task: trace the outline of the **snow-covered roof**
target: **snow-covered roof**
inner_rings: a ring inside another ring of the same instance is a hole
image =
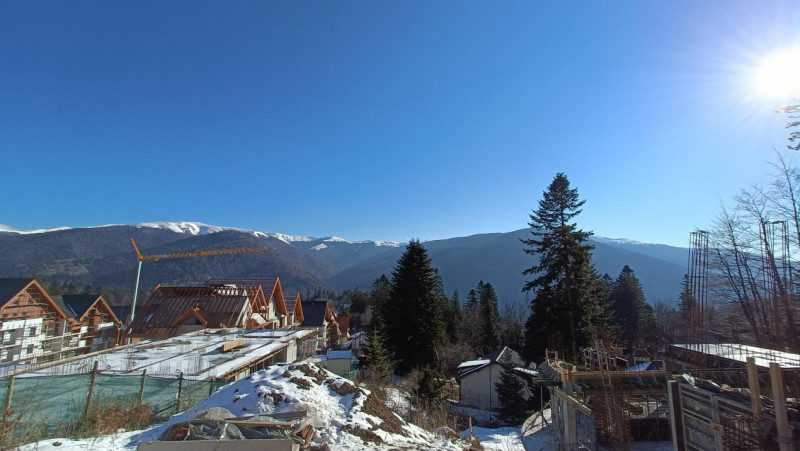
[[[144,341],[131,346],[89,356],[46,368],[30,373],[18,375],[18,377],[79,373],[91,368],[96,360],[100,370],[105,374],[140,374],[145,368],[148,375],[174,377],[182,371],[184,379],[197,380],[222,377],[255,361],[268,357],[287,347],[292,340],[300,340],[314,334],[314,330],[254,330],[233,329],[229,330],[206,330],[190,333],[159,341]],[[243,345],[234,351],[223,353],[220,349],[223,344],[242,338]]]
[[[783,368],[800,368],[800,354],[785,352],[741,344],[728,343],[704,344],[672,344],[671,346],[722,357],[744,363],[746,363],[748,357],[754,357],[756,366],[769,367],[770,362],[776,362]]]
[[[490,363],[491,361],[487,359],[480,359],[478,360],[474,360],[463,362],[462,363],[458,365],[458,369],[466,368],[469,367],[480,366],[485,365]]]

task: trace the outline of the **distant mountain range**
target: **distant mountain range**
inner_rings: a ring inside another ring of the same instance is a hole
[[[373,281],[383,273],[389,277],[405,246],[397,242],[351,241],[335,237],[315,238],[207,225],[193,222],[158,222],[133,225],[112,225],[84,228],[61,228],[49,230],[19,231],[0,225],[0,277],[34,277],[44,280],[70,281],[78,287],[90,284],[96,287],[108,284],[134,289],[137,261],[130,239],[135,239],[142,253],[158,255],[186,251],[266,246],[272,248],[269,252],[159,260],[155,265],[147,261],[143,266],[141,287],[148,291],[158,283],[171,285],[201,283],[208,277],[280,277],[284,291],[305,294],[318,290],[369,289]],[[524,253],[519,238],[529,238],[529,228],[511,232],[482,234],[423,243],[443,278],[448,296],[457,288],[462,299],[481,280],[492,284],[502,302],[524,300],[522,271],[536,263],[535,258]],[[688,249],[593,236],[593,259],[598,271],[615,278],[626,264],[632,268],[641,282],[648,301],[676,299],[687,264]]]

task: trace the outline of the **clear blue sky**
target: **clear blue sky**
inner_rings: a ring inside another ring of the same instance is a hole
[[[800,1],[589,1],[585,2],[391,1],[59,1],[0,3],[0,222],[21,229],[164,221],[191,221],[300,235],[392,240],[433,239],[521,229],[556,172],[565,172],[587,202],[578,225],[599,235],[686,246],[691,230],[708,227],[720,206],[742,188],[763,179],[776,149],[786,149],[785,118],[773,112],[786,101],[766,100],[753,85],[754,70],[768,53],[800,43]]]

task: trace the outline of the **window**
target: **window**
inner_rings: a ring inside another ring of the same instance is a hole
[[[34,344],[33,346],[32,344],[27,346],[27,354],[33,354],[34,350]]]
[[[33,327],[29,327],[29,336],[35,336],[37,331],[37,327],[35,326],[31,326]]]

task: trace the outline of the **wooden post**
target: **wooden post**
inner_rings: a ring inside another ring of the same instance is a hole
[[[760,386],[757,369],[755,362],[755,357],[747,357],[748,383],[750,392],[752,409],[754,418],[757,422],[760,418],[762,413],[762,407],[760,393]]]
[[[792,443],[792,434],[789,428],[785,398],[785,388],[783,380],[782,370],[777,362],[770,362],[770,376],[772,387],[775,417],[778,435],[778,442],[780,451],[790,451],[794,449]]]
[[[4,425],[8,419],[7,417],[11,412],[11,406],[14,386],[15,380],[15,376],[12,374],[9,379],[5,401],[4,408],[2,414],[2,421]]]
[[[4,407],[4,411],[8,411],[11,407],[13,390],[15,381],[15,375],[12,374],[9,378],[8,386],[5,401]]]
[[[84,418],[88,417],[91,405],[93,394],[94,386],[95,388],[96,377],[98,370],[98,361],[95,361],[91,374],[90,383],[84,414]]]
[[[138,405],[140,405],[143,403],[143,399],[145,387],[146,377],[146,369],[147,368],[143,369],[141,380],[140,389],[138,397]]]
[[[180,413],[181,397],[183,378],[183,373],[181,372],[179,373],[178,384],[178,390],[176,402],[176,413]]]

